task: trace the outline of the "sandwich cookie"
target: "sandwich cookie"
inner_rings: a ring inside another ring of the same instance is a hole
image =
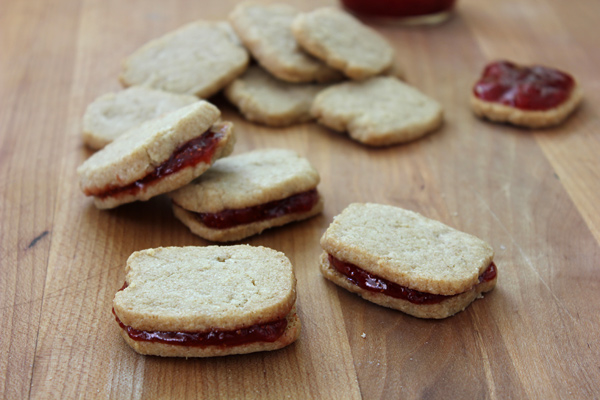
[[[218,122],[220,112],[216,107],[205,101],[199,101],[155,119],[146,122],[128,131],[94,154],[79,167],[77,171],[80,178],[80,185],[86,196],[93,196],[95,204],[98,208],[112,208],[122,204],[140,200],[147,200],[156,195],[174,190],[185,185],[208,169],[214,161],[231,153],[234,145],[233,124],[229,122]]]
[[[341,287],[377,304],[402,311],[415,317],[443,319],[463,310],[476,299],[496,287],[497,271],[493,259],[494,252],[488,244],[473,236],[453,229],[439,222],[424,217],[420,214],[396,207],[371,203],[363,204],[353,203],[336,217],[321,239],[321,245],[324,250],[320,262],[321,271],[325,277]]]
[[[291,263],[284,254],[268,248],[240,245],[236,246],[172,247],[151,249],[135,252],[127,260],[125,284],[116,294],[113,301],[113,312],[120,327],[120,332],[127,344],[140,354],[168,357],[207,357],[240,354],[279,349],[292,343],[299,337],[301,326],[296,311],[296,282]]]
[[[197,97],[190,95],[176,94],[139,86],[134,86],[116,93],[109,93],[101,96],[88,105],[83,118],[83,130],[82,135],[84,143],[92,149],[100,149],[128,130],[146,121],[198,101]]]
[[[245,70],[249,61],[248,53],[242,45],[229,24],[225,22],[198,21],[184,26],[155,40],[150,41],[127,58],[124,62],[120,80],[124,86],[141,85],[171,92],[195,95],[206,99],[217,92]]]
[[[481,77],[475,84],[472,91],[470,100],[472,109],[476,115],[497,122],[505,122],[520,126],[531,128],[543,128],[557,125],[564,121],[576,108],[582,99],[582,91],[576,80],[569,74],[552,68],[541,66],[520,66],[508,61],[499,61],[488,64],[485,68]]]
[[[329,66],[341,70],[344,74],[352,79],[361,80],[379,74],[388,69],[392,65],[394,57],[394,51],[387,41],[376,32],[363,24],[351,15],[336,8],[326,7],[298,15],[292,23],[292,31],[299,44],[312,55],[326,62]]]
[[[327,82],[343,79],[341,72],[328,66],[322,61],[305,52],[298,44],[291,31],[291,25],[294,19],[299,13],[296,9],[286,4],[276,4],[266,5],[250,3],[244,3],[237,6],[229,16],[230,23],[241,40],[261,66],[279,79],[290,82]]]
[[[271,126],[285,126],[308,121],[313,119],[310,109],[316,95],[327,86],[315,84],[290,83],[279,80],[273,77],[258,66],[252,66],[241,76],[228,85],[224,92],[229,101],[236,106],[247,120]]]
[[[351,138],[367,145],[374,146],[383,146],[406,142],[416,139],[436,129],[441,125],[443,118],[443,111],[439,103],[423,94],[413,87],[392,76],[380,76],[357,82],[346,82],[330,86],[319,93],[315,99],[310,112],[316,117],[318,122],[332,129],[342,132],[347,131]]]
[[[223,242],[239,240],[260,233],[266,229],[311,217],[321,212],[323,208],[323,200],[316,188],[320,178],[318,173],[308,161],[292,151],[279,149],[263,149],[234,156],[217,161],[211,169],[188,185],[170,193],[175,216],[187,226],[195,234],[207,240]]]

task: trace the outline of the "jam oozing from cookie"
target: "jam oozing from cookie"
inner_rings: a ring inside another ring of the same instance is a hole
[[[200,136],[189,141],[183,144],[176,149],[168,159],[158,166],[155,170],[144,177],[130,184],[123,186],[110,186],[98,191],[87,190],[85,194],[103,198],[111,197],[125,194],[134,195],[163,178],[188,167],[192,167],[202,162],[206,163],[210,162],[219,143],[224,136],[227,126],[224,126],[218,130],[211,129],[205,132]]]
[[[252,325],[248,327],[230,331],[214,329],[204,332],[191,332],[151,331],[140,330],[124,325],[116,315],[113,308],[113,313],[120,327],[126,331],[129,337],[133,340],[175,345],[199,347],[210,346],[235,346],[257,342],[273,342],[279,339],[283,334],[287,326],[287,319],[283,318],[269,323]]]
[[[350,263],[344,262],[328,254],[330,264],[340,273],[346,277],[349,281],[363,289],[373,292],[380,293],[396,298],[408,301],[416,305],[427,304],[436,304],[457,295],[450,295],[450,296],[428,293],[415,290],[397,284],[368,272]],[[484,272],[479,277],[479,283],[488,282],[496,278],[497,273],[495,264],[492,262]]]
[[[232,209],[226,210],[216,213],[194,213],[196,218],[207,227],[215,229],[225,229],[238,226],[275,218],[290,214],[308,212],[316,205],[319,200],[318,190],[314,189],[309,191],[296,194],[281,200],[274,201],[260,205],[241,209]]]
[[[455,0],[364,0],[342,0],[343,5],[348,9],[361,15],[381,17],[407,17],[434,14],[450,10],[454,6]]]
[[[474,85],[473,92],[476,97],[484,101],[495,102],[505,105],[525,110],[547,110],[558,106],[567,100],[573,90],[575,83],[574,79],[568,74],[551,68],[541,66],[523,67],[507,61],[499,61],[487,65],[480,80]]]

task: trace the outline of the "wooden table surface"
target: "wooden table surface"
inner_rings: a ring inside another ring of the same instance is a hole
[[[81,144],[81,118],[87,105],[98,95],[121,89],[117,80],[121,60],[145,42],[194,19],[224,19],[236,1],[4,0],[0,1],[0,296],[0,392],[6,398],[306,398],[466,398],[575,398],[600,398],[600,217],[598,202],[600,191],[600,76],[600,3],[596,0],[505,0],[461,0],[455,17],[436,27],[375,27],[395,46],[408,81],[443,104],[446,118],[442,129],[413,143],[380,149],[370,149],[312,123],[281,129],[266,128],[246,122],[221,97],[213,100],[236,125],[238,137],[235,153],[266,147],[291,148],[308,157],[321,174],[326,205],[323,215],[248,239],[245,243],[268,246],[284,252],[294,264],[298,282],[298,301],[303,330],[298,342],[280,351],[210,359],[167,359],[139,356],[123,343],[111,312],[111,300],[124,281],[124,262],[133,251],[158,246],[208,245],[175,220],[164,197],[107,211],[98,211],[79,189],[76,168],[90,153]],[[483,238],[494,247],[500,276],[495,290],[458,315],[442,321],[421,320],[367,302],[325,281],[318,270],[319,238],[334,216],[350,203],[367,201],[402,206]],[[472,83],[486,62],[499,58],[556,66],[577,76],[586,94],[576,114],[558,128],[534,131],[483,122],[472,115],[467,100]],[[335,1],[299,0],[290,2],[306,11]]]

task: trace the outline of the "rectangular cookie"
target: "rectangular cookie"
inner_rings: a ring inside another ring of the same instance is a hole
[[[419,214],[393,206],[369,203],[365,204],[353,203],[336,217],[321,239],[321,245],[324,250],[319,264],[324,276],[336,284],[370,301],[383,306],[396,309],[420,318],[445,318],[465,309],[473,301],[494,288],[497,280],[497,271],[493,259],[493,250],[488,244],[474,236],[453,229],[439,222],[426,218]]]
[[[285,82],[277,79],[258,66],[251,66],[243,75],[237,78],[225,88],[224,92],[228,100],[237,107],[244,117],[248,120],[270,126],[286,126],[298,123],[306,122],[313,119],[310,110],[316,95],[327,86],[323,84],[297,83]]]
[[[141,354],[168,357],[211,357],[279,349],[294,342],[300,334],[300,321],[295,311],[296,293],[296,281],[291,263],[284,254],[268,248],[239,245],[240,246],[172,247],[150,249],[134,252],[127,261],[125,284],[115,295],[113,302],[113,311],[122,336],[128,345]]]
[[[215,163],[213,167],[199,178],[182,188],[169,194],[173,202],[174,214],[194,233],[203,238],[213,241],[233,241],[257,234],[269,228],[308,218],[321,212],[323,208],[323,200],[316,188],[320,179],[318,172],[303,158],[293,151],[280,149],[262,149],[230,157]]]
[[[144,123],[126,132],[85,161],[77,170],[83,192],[88,196],[93,196],[95,204],[98,208],[113,208],[119,205],[139,200],[144,201],[154,196],[174,190],[186,184],[206,171],[214,161],[231,153],[235,142],[232,122],[219,122],[220,112],[215,106],[205,101],[196,102]]]

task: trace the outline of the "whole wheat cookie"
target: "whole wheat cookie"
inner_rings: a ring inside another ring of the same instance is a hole
[[[241,245],[237,246],[173,247],[150,249],[134,252],[127,261],[125,283],[115,296],[113,302],[113,312],[120,327],[120,332],[126,343],[139,353],[167,357],[211,357],[279,349],[292,343],[299,337],[301,326],[296,311],[296,281],[291,263],[284,254],[268,248]]]
[[[196,95],[201,98],[210,97],[247,69],[249,55],[227,22],[198,21],[184,26],[155,40],[150,41],[127,58],[124,62],[120,80],[124,86],[141,85],[171,92]]]
[[[350,137],[362,143],[373,146],[382,146],[410,141],[420,137],[436,129],[441,125],[443,118],[442,108],[438,103],[412,87],[393,77],[375,77],[363,81],[349,82],[333,85],[317,94],[310,112],[317,118],[318,122],[332,129],[342,132],[347,131]]]
[[[313,119],[310,109],[314,99],[318,93],[327,86],[320,84],[308,84],[284,82],[273,77],[258,66],[251,66],[245,73],[226,87],[224,92],[229,101],[236,106],[247,120],[271,126],[285,126],[308,121]]]
[[[138,86],[134,86],[120,92],[104,94],[88,105],[83,118],[83,126],[82,137],[85,144],[92,149],[100,149],[128,130],[148,120],[198,101],[197,96],[178,94]]]
[[[94,154],[78,168],[81,188],[86,195],[93,196],[95,205],[99,208],[112,208],[122,204],[140,200],[146,200],[159,194],[171,191],[185,185],[208,169],[214,161],[231,153],[234,145],[233,126],[230,122],[217,122],[221,114],[216,107],[205,101],[198,101],[190,105],[176,110],[131,129]]]
[[[583,96],[580,86],[574,78],[567,73],[552,68],[541,66],[520,66],[508,61],[496,61],[487,65],[484,70],[482,76],[475,84],[471,93],[470,103],[475,115],[497,122],[504,122],[530,128],[543,128],[557,125],[564,121],[578,106]]]
[[[284,4],[276,4],[264,5],[253,3],[244,3],[237,6],[232,12],[229,17],[230,22],[241,40],[261,66],[279,79],[290,82],[328,82],[336,80],[341,80],[343,76],[339,71],[328,66],[320,60],[313,57],[301,49],[293,35],[291,29],[292,20],[300,13],[291,6]]]
[[[211,169],[189,184],[169,194],[173,202],[174,215],[180,220],[195,234],[212,241],[234,241],[263,232],[263,230],[314,216],[323,210],[323,200],[316,188],[320,179],[319,174],[305,158],[290,150],[278,149],[263,149],[241,154],[217,161]]]
[[[494,253],[491,247],[480,239],[413,212],[396,207],[369,203],[365,204],[353,203],[337,216],[321,238],[321,245],[324,251],[319,264],[324,277],[338,285],[370,301],[383,306],[396,309],[420,318],[445,318],[463,310],[473,301],[494,288],[497,280],[497,271],[493,259]]]
[[[353,79],[361,80],[381,73],[391,67],[394,57],[394,50],[384,38],[349,14],[336,8],[326,7],[298,15],[292,23],[292,31],[296,39],[304,49],[316,57],[325,61],[329,66],[341,70],[347,76]]]

